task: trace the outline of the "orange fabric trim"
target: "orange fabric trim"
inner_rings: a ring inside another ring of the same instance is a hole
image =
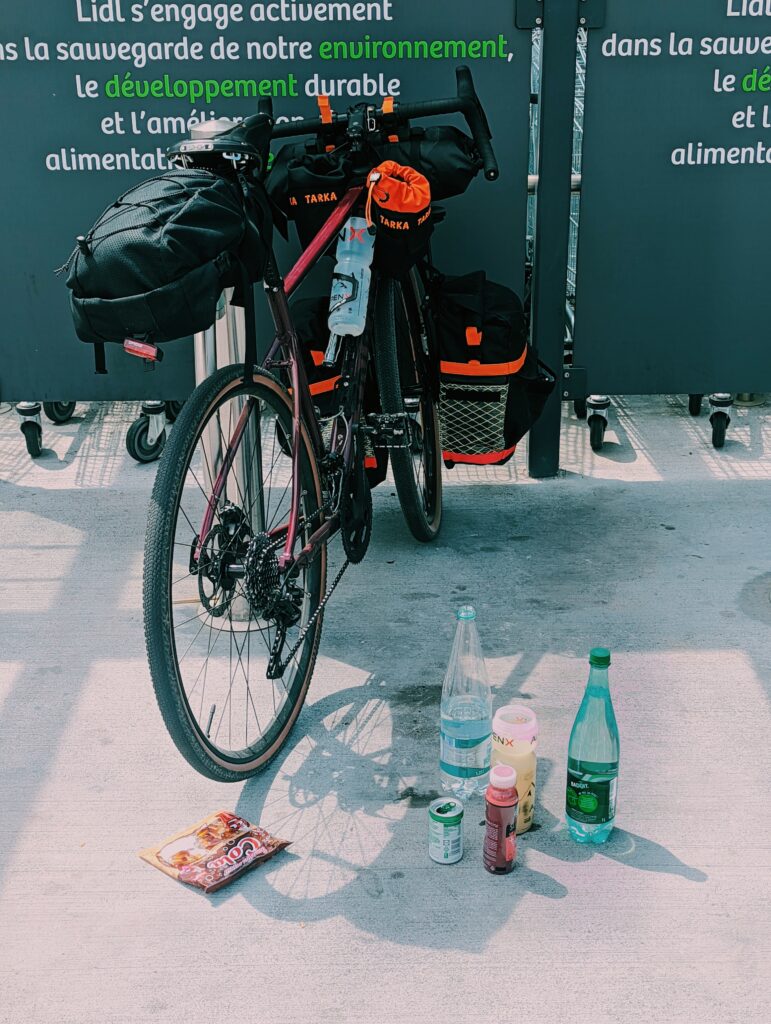
[[[441,361],[440,366],[441,372],[453,375],[476,377],[497,376],[506,376],[518,373],[524,365],[527,355],[527,347],[519,359],[510,362],[493,364],[487,364],[474,360],[464,363]]]
[[[390,114],[394,112],[394,98],[391,96],[386,96],[383,101],[382,108],[382,114]],[[399,141],[398,135],[388,135],[388,142],[394,143]]]
[[[480,346],[482,342],[482,332],[477,328],[473,326],[466,327],[466,342],[468,346]]]
[[[512,455],[516,450],[516,444],[510,448],[497,452],[480,455],[472,455],[443,451],[443,459],[457,463],[470,464],[487,465],[494,464]]]
[[[320,117],[323,124],[332,124],[332,111],[329,97],[321,95],[317,97],[317,101],[320,113]],[[328,145],[325,148],[327,153],[334,150],[334,145]]]
[[[332,111],[329,97],[324,95],[319,95],[317,99],[321,120],[325,124],[332,124]]]
[[[328,393],[334,390],[340,378],[340,374],[330,379],[310,384],[310,388],[309,388],[311,395],[315,395],[319,394]]]
[[[380,178],[375,180],[374,184],[381,195],[375,193],[374,199],[382,209],[392,210],[396,213],[418,213],[430,207],[431,199],[430,185],[426,178],[413,168],[401,165],[390,159],[378,165],[370,174],[370,183],[372,173],[379,173]]]
[[[310,353],[314,366],[319,367],[323,362],[325,353],[322,351],[314,350],[310,350]]]

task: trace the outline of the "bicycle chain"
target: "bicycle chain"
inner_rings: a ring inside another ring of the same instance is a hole
[[[350,563],[348,559],[346,559],[318,606],[306,625],[302,629],[298,638],[283,662],[274,663],[285,640],[286,630],[282,627],[278,627],[271,653],[267,673],[268,678],[281,678],[291,660],[303,644],[306,637],[315,624]]]

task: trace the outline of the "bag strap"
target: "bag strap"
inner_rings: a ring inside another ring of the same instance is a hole
[[[107,374],[105,350],[105,346],[103,342],[94,343],[94,356],[95,372],[96,374],[105,375]]]

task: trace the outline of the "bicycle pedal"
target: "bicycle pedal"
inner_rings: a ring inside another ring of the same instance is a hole
[[[412,434],[411,419],[406,413],[398,414],[368,414],[366,436],[379,447],[394,448],[410,448],[412,444]]]

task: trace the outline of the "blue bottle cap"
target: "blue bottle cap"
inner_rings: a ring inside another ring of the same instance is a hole
[[[467,605],[459,608],[457,612],[457,620],[474,620],[476,617],[476,612],[473,606]]]

